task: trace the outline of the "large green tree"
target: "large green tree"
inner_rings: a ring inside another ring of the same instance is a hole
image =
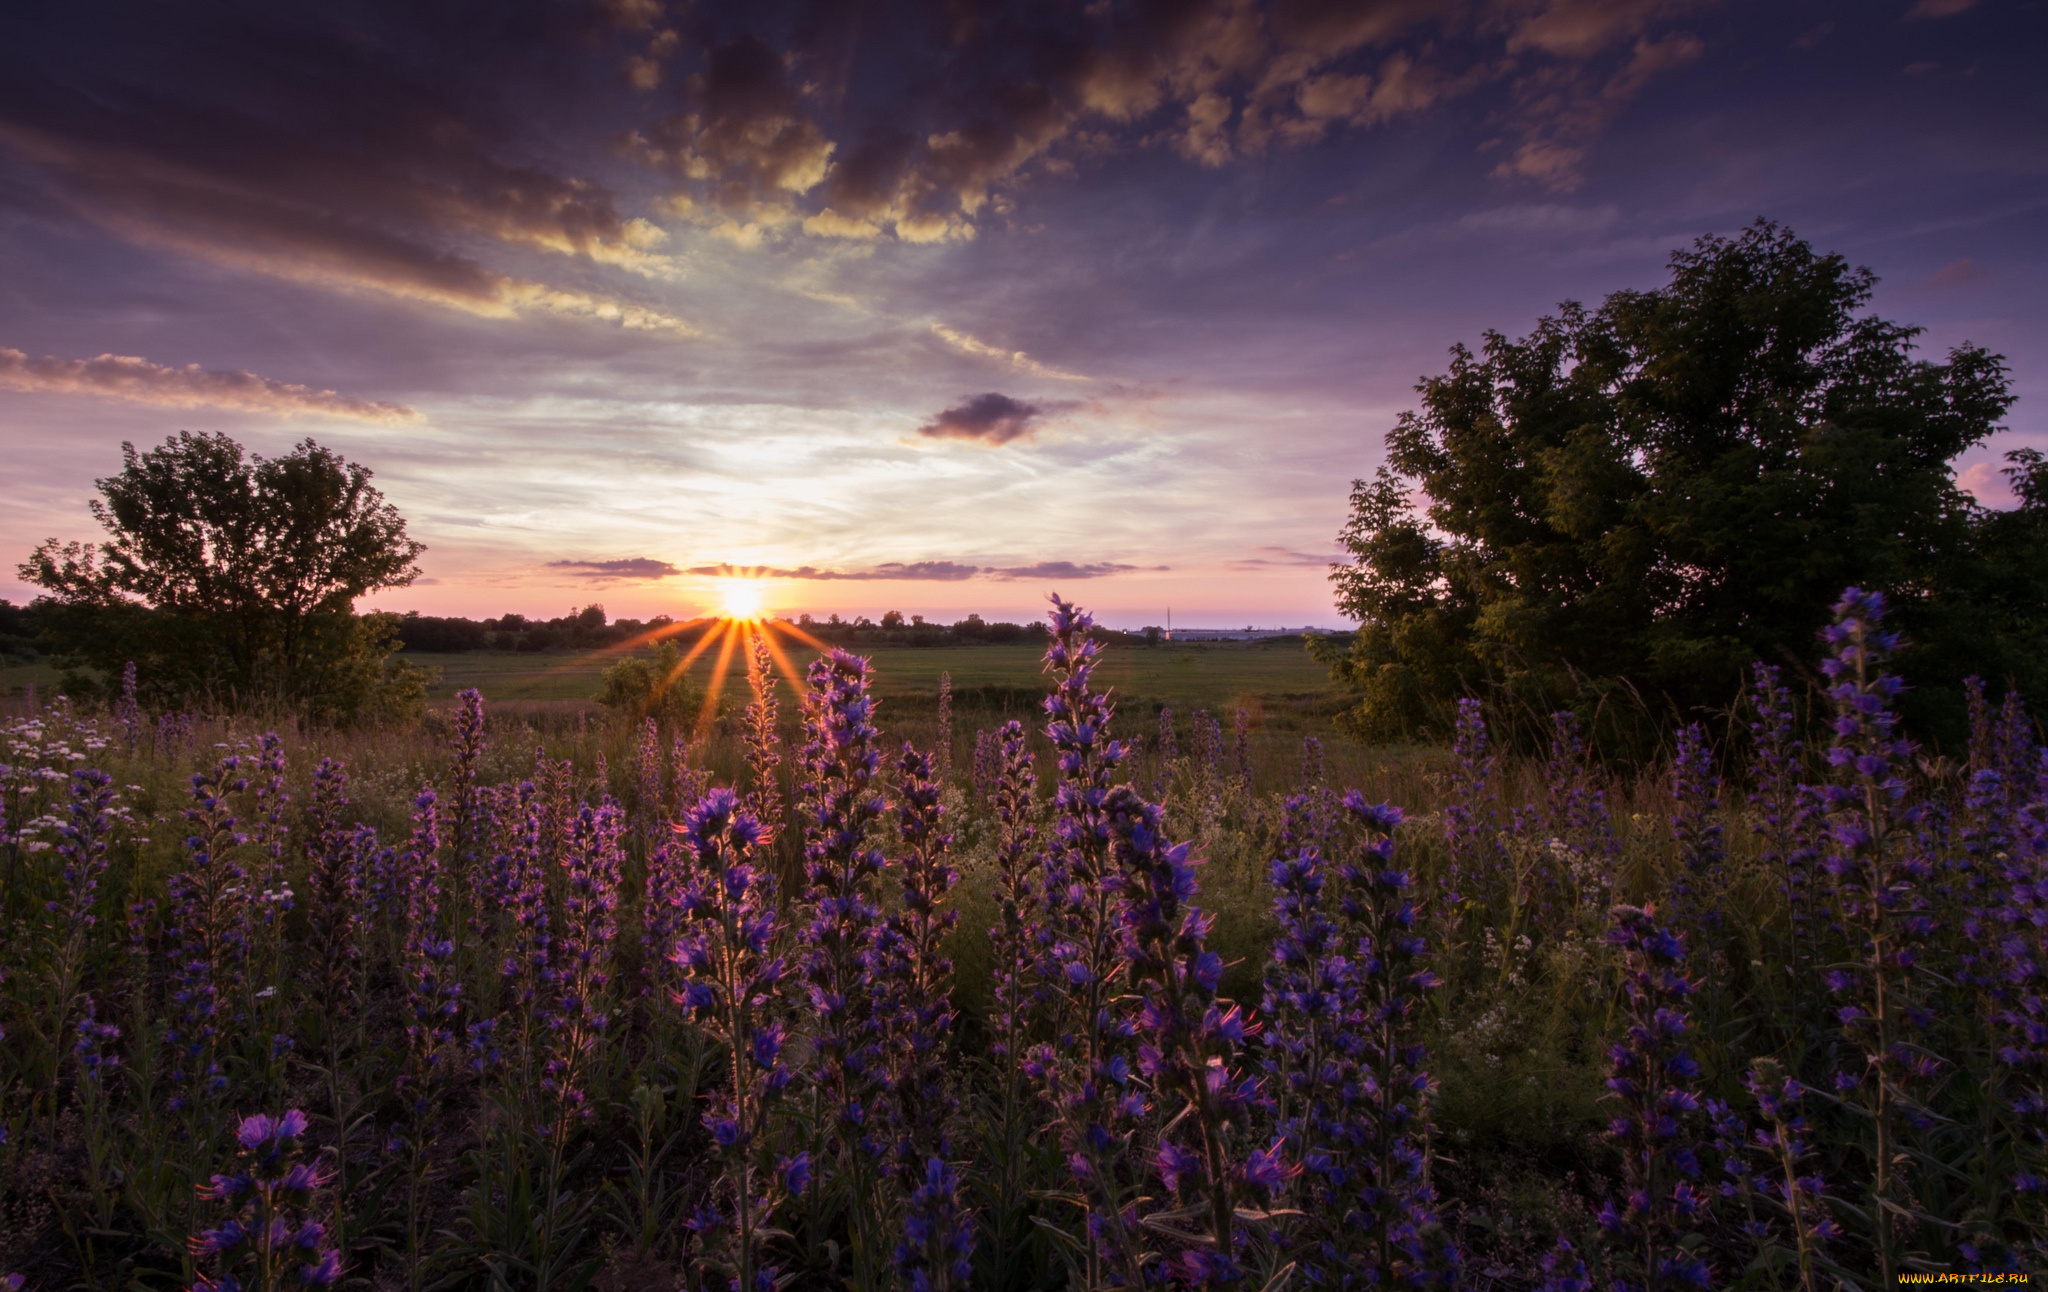
[[[1362,623],[1349,647],[1321,650],[1359,699],[1352,719],[1366,736],[1393,739],[1439,726],[1456,696],[1488,690],[1507,715],[1611,701],[1651,723],[1729,703],[1750,660],[1800,666],[1813,659],[1828,606],[1847,584],[1884,589],[1916,649],[1904,667],[1926,691],[1945,692],[1971,671],[2040,693],[2048,654],[2048,473],[2037,453],[2008,454],[2020,509],[1992,513],[1957,486],[1951,463],[1992,434],[2012,399],[2003,359],[1966,343],[1937,363],[1914,355],[1916,329],[1863,313],[1876,278],[1762,220],[1735,238],[1706,237],[1672,256],[1667,286],[1611,294],[1596,311],[1568,302],[1520,340],[1490,331],[1477,354],[1461,345],[1386,437],[1387,463],[1371,481],[1356,480],[1342,543],[1352,559],[1333,568],[1340,609]]]
[[[100,494],[90,509],[109,536],[98,544],[46,542],[20,567],[21,577],[46,591],[36,604],[45,639],[63,661],[114,676],[132,659],[153,696],[164,703],[244,704],[283,701],[327,719],[354,716],[392,694],[385,662],[398,643],[388,616],[356,616],[353,603],[368,592],[410,584],[422,545],[406,536],[405,521],[370,483],[373,473],[308,439],[277,459],[248,453],[227,435],[181,433],[147,452],[124,443],[122,471],[96,482]]]

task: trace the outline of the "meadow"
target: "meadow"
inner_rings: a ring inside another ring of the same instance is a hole
[[[1544,749],[1500,749],[1480,701],[1463,704],[1452,749],[1358,747],[1331,725],[1340,698],[1296,645],[1105,646],[1062,606],[1045,656],[1013,645],[796,655],[800,693],[766,659],[727,672],[722,704],[693,724],[641,724],[587,703],[607,656],[446,655],[434,706],[414,724],[327,732],[258,716],[79,710],[42,692],[12,699],[5,721],[1,1264],[33,1287],[491,1289],[1317,1287],[1877,1288],[1911,1272],[2023,1270],[2042,1256],[2048,1016],[2040,990],[2048,912],[2048,761],[2018,700],[1974,691],[1968,749],[1915,750],[1895,730],[1881,602],[1852,594],[1837,609],[1827,674],[1806,686],[1761,665],[1717,728],[1685,727],[1650,765],[1602,765],[1565,713]]]

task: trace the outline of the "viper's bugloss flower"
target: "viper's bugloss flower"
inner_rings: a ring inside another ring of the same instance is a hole
[[[445,1046],[452,1039],[452,1020],[458,1009],[460,986],[453,969],[454,944],[443,932],[440,917],[441,881],[438,797],[432,787],[424,787],[415,798],[412,833],[399,865],[406,922],[402,961],[409,1059],[399,1083],[414,1119],[423,1119],[430,1108]]]
[[[1300,1166],[1297,1202],[1308,1218],[1296,1238],[1302,1267],[1325,1281],[1428,1283],[1453,1277],[1462,1257],[1441,1231],[1429,1182],[1427,1098],[1434,1086],[1418,1036],[1422,1001],[1439,982],[1426,963],[1427,943],[1418,930],[1409,874],[1396,864],[1394,835],[1404,816],[1392,804],[1373,804],[1353,790],[1340,799],[1328,841],[1336,856],[1299,843],[1272,862],[1270,875],[1281,929],[1268,973],[1268,1065],[1283,1078],[1276,1093],[1284,1146]]]
[[[1442,910],[1454,910],[1462,899],[1461,888],[1470,878],[1487,873],[1499,849],[1494,774],[1495,763],[1481,701],[1469,697],[1458,700],[1453,749],[1456,761],[1449,797],[1441,816],[1449,856],[1435,904]]]
[[[1826,811],[1818,789],[1803,784],[1806,745],[1796,736],[1794,707],[1776,666],[1758,663],[1753,666],[1747,696],[1751,713],[1752,758],[1749,771],[1752,832],[1757,836],[1759,862],[1776,870],[1790,921],[1791,951],[1796,962],[1812,959],[1817,895],[1814,882],[1820,851],[1821,825]]]
[[[241,1120],[234,1131],[239,1150],[234,1171],[216,1175],[198,1187],[199,1198],[233,1208],[220,1223],[195,1235],[188,1244],[193,1258],[214,1268],[193,1284],[194,1292],[244,1288],[252,1292],[283,1292],[285,1288],[329,1285],[340,1279],[340,1254],[328,1243],[324,1226],[310,1216],[315,1192],[326,1184],[326,1177],[298,1157],[309,1120],[295,1108],[275,1117],[259,1113]]]
[[[807,886],[804,898],[802,973],[819,1018],[817,1078],[830,1100],[842,1151],[874,1156],[882,1147],[861,1127],[881,1076],[875,1000],[868,965],[882,917],[875,890],[885,858],[866,838],[886,806],[876,781],[880,764],[867,660],[836,649],[810,664],[804,706],[806,788],[802,808]]]
[[[1683,936],[1658,924],[1655,909],[1620,905],[1613,908],[1608,941],[1622,953],[1627,1029],[1623,1039],[1609,1048],[1609,1098],[1619,1107],[1607,1133],[1621,1151],[1626,1198],[1619,1205],[1610,1197],[1601,1212],[1601,1223],[1613,1236],[1611,1280],[1617,1288],[1638,1289],[1672,1278],[1705,1286],[1707,1267],[1684,1241],[1704,1200],[1694,1126],[1699,1109],[1698,1066],[1686,1044],[1692,1021],[1684,1006],[1698,988],[1686,973]]]
[[[171,1025],[165,1034],[173,1049],[170,1076],[173,1108],[187,1108],[196,1094],[218,1092],[226,1083],[215,1056],[223,1023],[233,1020],[232,1004],[223,1018],[223,1004],[237,999],[248,959],[250,912],[248,875],[235,856],[248,837],[241,830],[229,796],[248,790],[241,754],[227,754],[210,770],[193,774],[188,785],[192,803],[183,813],[191,831],[185,841],[186,867],[167,882],[171,911],[169,939],[173,947],[170,980]]]
[[[1897,734],[1898,718],[1891,707],[1905,685],[1884,667],[1900,645],[1900,636],[1883,628],[1886,608],[1882,594],[1849,588],[1834,608],[1834,620],[1821,634],[1831,653],[1821,663],[1833,712],[1828,781],[1821,789],[1831,839],[1821,864],[1833,881],[1839,924],[1851,937],[1852,956],[1841,968],[1838,1015],[1844,1040],[1863,1060],[1836,1073],[1837,1089],[1859,1092],[1872,1138],[1869,1210],[1874,1216],[1903,1201],[1895,1138],[1908,1115],[1906,1089],[1930,1073],[1931,1055],[1909,1043],[1920,987],[1914,964],[1918,947],[1933,929],[1924,891],[1932,867],[1917,844],[1925,807],[1910,797],[1903,777],[1912,747]],[[1896,1268],[1892,1227],[1888,1222],[1872,1226],[1881,1282],[1892,1282]]]
[[[900,880],[899,900],[877,939],[872,960],[888,1086],[895,1098],[895,1172],[906,1201],[906,1239],[895,1247],[897,1275],[911,1285],[941,1289],[957,1286],[974,1240],[972,1220],[957,1196],[938,1196],[942,1187],[957,1188],[957,1180],[946,1160],[951,1148],[943,1130],[955,1104],[946,1084],[945,1047],[955,1018],[950,995],[951,964],[941,946],[957,920],[956,913],[941,906],[959,875],[949,860],[952,835],[946,825],[943,788],[934,759],[907,743],[895,761],[896,814],[901,853],[891,868]]]
[[[587,1103],[586,1074],[611,1023],[613,954],[617,933],[618,892],[623,862],[624,812],[607,797],[597,807],[583,806],[575,816],[569,844],[560,925],[554,941],[544,1025],[546,1035],[541,1087],[551,1104],[547,1133],[562,1140],[593,1114]]]
[[[60,877],[62,897],[49,903],[49,911],[56,916],[65,938],[81,937],[98,922],[94,910],[99,881],[107,866],[107,853],[114,827],[117,796],[110,775],[96,768],[82,767],[71,772],[66,820],[59,826],[57,851],[62,861]]]
[[[1023,724],[1013,720],[989,735],[991,774],[983,796],[998,826],[995,858],[997,919],[991,931],[996,1017],[991,1045],[996,1054],[1007,1057],[1018,1052],[1028,1025],[1027,1014],[1043,1004],[1049,989],[1044,978],[1052,931],[1044,920],[1043,897],[1029,864],[1036,832],[1031,817],[1036,775]]]
[[[785,1050],[789,976],[771,871],[757,861],[763,830],[732,789],[713,788],[685,813],[673,844],[687,871],[672,921],[677,934],[668,954],[681,986],[672,997],[692,1021],[725,1049],[728,1074],[703,1117],[723,1164],[717,1206],[706,1209],[695,1229],[740,1287],[748,1287],[764,1267],[759,1231],[777,1206],[809,1185],[809,1155],[777,1156],[770,1113],[795,1080]]]
[[[1237,1067],[1246,1031],[1238,1006],[1218,996],[1222,960],[1205,946],[1211,919],[1194,904],[1197,888],[1189,845],[1166,840],[1160,810],[1125,785],[1113,786],[1102,803],[1109,831],[1109,863],[1122,896],[1117,916],[1128,978],[1140,1001],[1135,1023],[1138,1066],[1171,1129],[1162,1133],[1162,1143],[1178,1142],[1182,1154],[1163,1147],[1153,1156],[1170,1191],[1197,1205],[1193,1219],[1203,1244],[1167,1256],[1183,1260],[1197,1249],[1218,1261],[1207,1277],[1214,1279],[1235,1268],[1241,1237],[1237,1217],[1240,1200],[1274,1185],[1287,1170],[1251,1146],[1248,1120],[1261,1101],[1257,1079]],[[1258,1178],[1246,1175],[1255,1152]]]
[[[1108,733],[1115,707],[1091,682],[1101,651],[1090,616],[1055,595],[1049,617],[1050,638],[1044,661],[1054,683],[1044,707],[1059,776],[1053,799],[1054,820],[1039,881],[1045,913],[1047,1024],[1051,1036],[1026,1055],[1023,1067],[1056,1115],[1061,1144],[1071,1172],[1090,1200],[1089,1228],[1100,1259],[1130,1282],[1142,1281],[1138,1240],[1129,1221],[1128,1195],[1138,1186],[1126,1157],[1127,1122],[1144,1108],[1143,1094],[1127,1085],[1135,1022],[1114,1006],[1127,968],[1119,914],[1124,877],[1110,860],[1112,786],[1128,750]]]
[[[312,947],[318,959],[331,1010],[353,983],[358,952],[357,937],[362,919],[361,838],[345,819],[348,807],[346,765],[331,758],[323,758],[314,771],[312,794],[307,811],[310,906],[308,912]]]
[[[1694,924],[1715,922],[1709,898],[1718,889],[1726,848],[1719,820],[1721,780],[1714,767],[1713,753],[1701,724],[1691,723],[1678,730],[1671,768],[1671,831],[1677,849],[1678,867],[1673,886],[1675,905]]]

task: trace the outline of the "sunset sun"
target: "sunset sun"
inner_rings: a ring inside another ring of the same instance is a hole
[[[763,610],[763,588],[758,582],[736,579],[723,582],[718,589],[720,616],[731,620],[750,621],[760,618]]]

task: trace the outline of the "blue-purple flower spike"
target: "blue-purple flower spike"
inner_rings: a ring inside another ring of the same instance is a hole
[[[727,1079],[703,1117],[723,1168],[714,1206],[701,1210],[689,1225],[706,1249],[706,1259],[722,1267],[738,1288],[753,1287],[765,1271],[763,1228],[783,1201],[804,1191],[811,1171],[808,1155],[779,1156],[770,1115],[795,1080],[785,1049],[789,978],[771,871],[757,860],[763,829],[730,788],[712,789],[686,812],[675,843],[690,869],[678,902],[675,939],[668,955],[679,977],[674,1003],[726,1051]]]
[[[1610,1237],[1610,1277],[1616,1292],[1651,1292],[1681,1286],[1705,1287],[1709,1271],[1686,1236],[1702,1231],[1709,1196],[1703,1187],[1693,1125],[1700,1111],[1699,1068],[1686,1043],[1691,1021],[1685,1007],[1697,986],[1686,974],[1683,937],[1658,923],[1654,908],[1615,906],[1608,940],[1622,953],[1628,1026],[1625,1037],[1610,1048],[1609,1096],[1619,1107],[1608,1134],[1621,1151],[1626,1195],[1619,1201],[1608,1199],[1598,1217]]]
[[[295,1108],[275,1117],[257,1113],[236,1123],[237,1164],[228,1174],[216,1174],[198,1189],[200,1200],[220,1204],[228,1214],[219,1224],[192,1237],[188,1244],[195,1263],[212,1269],[195,1280],[190,1292],[283,1292],[287,1289],[336,1284],[342,1273],[340,1256],[315,1213],[314,1195],[328,1180],[318,1169],[299,1160],[308,1119]]]
[[[1892,1285],[1899,1265],[1894,1228],[1886,1209],[1904,1204],[1897,1136],[1908,1109],[1908,1086],[1933,1075],[1934,1060],[1908,1039],[1929,1017],[1917,1002],[1916,956],[1933,925],[1922,890],[1932,869],[1915,843],[1923,806],[1909,798],[1903,776],[1912,747],[1897,734],[1898,718],[1891,708],[1905,684],[1884,667],[1902,642],[1883,627],[1886,610],[1883,594],[1849,588],[1834,608],[1834,622],[1821,633],[1831,652],[1821,663],[1834,713],[1824,796],[1830,833],[1822,865],[1833,880],[1840,924],[1851,939],[1851,957],[1825,977],[1842,1004],[1836,1011],[1844,1039],[1861,1060],[1836,1074],[1836,1087],[1863,1103],[1871,1139],[1867,1199],[1881,1285]]]

